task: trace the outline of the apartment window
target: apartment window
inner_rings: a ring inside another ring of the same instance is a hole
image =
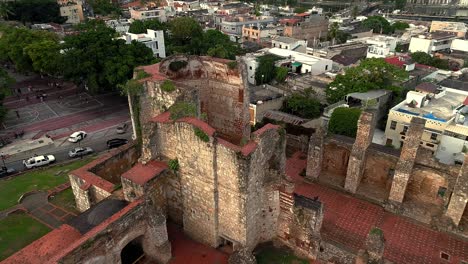
[[[328,70],[328,65],[325,66],[325,71]]]
[[[437,140],[437,136],[439,136],[435,133],[431,133],[431,135],[430,139],[433,140]]]
[[[408,126],[404,126],[403,129],[403,133],[406,133],[407,132],[409,127]]]
[[[390,128],[390,129],[395,130],[396,129],[397,123],[396,121],[391,121]]]
[[[252,70],[252,66],[249,66],[249,70]]]

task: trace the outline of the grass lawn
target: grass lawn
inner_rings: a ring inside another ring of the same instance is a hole
[[[72,189],[70,188],[69,188],[55,195],[49,199],[49,202],[62,208],[72,213],[78,214],[79,212],[76,207],[75,201]]]
[[[37,221],[26,214],[22,213],[14,213],[3,219],[0,222],[0,261],[6,258],[44,235],[50,231],[48,227]]]
[[[92,157],[84,159],[62,165],[58,165],[51,167],[46,167],[32,171],[4,180],[0,180],[0,211],[8,208],[17,204],[18,200],[24,193],[35,190],[47,190],[64,183],[68,181],[68,172],[78,168],[91,161]],[[57,172],[67,170],[67,172],[63,172],[58,175],[55,175]]]
[[[266,247],[261,250],[257,255],[256,253],[256,259],[258,264],[309,264],[309,260],[301,259],[297,257],[292,253],[285,250],[272,247]]]

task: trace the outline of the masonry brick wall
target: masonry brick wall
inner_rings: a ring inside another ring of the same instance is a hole
[[[140,155],[139,151],[136,147],[132,147],[124,150],[98,164],[90,170],[92,172],[104,179],[105,179],[112,183],[116,184],[120,183],[120,175],[124,172],[131,168],[137,161]]]

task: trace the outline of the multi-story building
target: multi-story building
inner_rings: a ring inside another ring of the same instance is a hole
[[[468,30],[467,26],[463,22],[459,22],[439,21],[432,21],[430,29],[430,32],[444,32],[455,33],[457,37],[464,38]]]
[[[122,34],[127,33],[129,29],[131,23],[129,20],[125,19],[120,19],[116,20],[107,20],[106,23],[107,26],[113,28],[117,33]]]
[[[417,86],[415,91],[409,91],[405,100],[395,106],[389,111],[387,124],[385,134],[387,140],[386,144],[391,145],[397,148],[401,148],[404,143],[409,124],[414,117],[422,118],[426,120],[425,125],[425,129],[420,142],[421,146],[430,150],[434,153],[437,151],[436,156],[441,160],[453,161],[453,157],[464,150],[468,144],[468,92],[461,90],[444,87],[433,83],[423,82]]]
[[[230,36],[231,40],[236,41],[238,39],[242,40],[243,30],[244,27],[250,27],[255,26],[258,28],[265,26],[274,22],[276,18],[265,16],[256,17],[250,16],[237,16],[233,17],[229,16],[225,16],[221,18],[221,22],[219,25],[219,29],[224,33]]]
[[[412,37],[410,43],[409,47],[409,51],[413,53],[416,52],[420,52],[431,53],[443,50],[447,50],[450,49],[452,41],[458,37],[454,33],[440,32],[435,32],[425,35],[421,35],[414,37]]]
[[[375,36],[377,37],[368,38],[365,43],[370,44],[370,45],[367,51],[367,58],[384,58],[388,56],[392,55],[395,50],[397,42],[397,39],[392,37],[386,36]]]
[[[246,55],[245,60],[247,68],[247,75],[249,83],[256,84],[255,76],[258,65],[258,58],[262,56],[269,55],[274,55],[281,58],[275,62],[276,66],[286,67],[290,69],[290,71],[296,73],[305,74],[309,73],[313,75],[318,75],[326,72],[332,69],[332,60],[322,58],[307,54],[286,49],[282,49],[277,47],[278,48],[264,49],[256,53]]]
[[[292,24],[286,26],[284,30],[284,35],[290,37],[300,39],[306,39],[309,45],[314,46],[318,43],[321,37],[326,37],[328,32],[328,21],[325,17],[317,15],[311,15],[309,19],[303,22],[299,22]]]
[[[272,47],[275,48],[285,49],[299,52],[304,53],[308,52],[307,51],[307,40],[301,40],[293,38],[281,36],[277,36],[277,37],[272,38]]]
[[[133,41],[136,41],[142,43],[146,46],[152,50],[155,57],[164,58],[166,57],[165,48],[164,38],[164,34],[162,30],[156,31],[148,29],[146,34],[139,34],[127,33],[123,36],[120,38],[125,40],[127,44],[129,44]]]
[[[137,20],[142,20],[157,19],[161,22],[166,22],[167,20],[166,13],[165,9],[161,8],[156,8],[152,9],[148,8],[135,9],[131,8],[130,11],[131,18]]]
[[[83,4],[82,1],[78,0],[73,2],[71,1],[63,2],[59,2],[60,8],[60,16],[66,17],[67,19],[65,23],[73,24],[77,24],[83,22],[84,20],[83,8]]]
[[[264,39],[284,33],[283,32],[284,27],[280,26],[276,26],[272,24],[268,25],[259,27],[255,25],[251,26],[243,26],[242,31],[242,40],[244,41],[248,41],[252,42],[261,43],[263,38]]]

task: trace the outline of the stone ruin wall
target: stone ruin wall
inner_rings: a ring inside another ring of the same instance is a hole
[[[156,111],[151,111],[153,117],[161,112],[161,109],[167,109],[176,101],[180,101],[180,96],[185,97],[184,100],[194,102],[201,113],[207,114],[208,123],[217,130],[219,134],[233,141],[238,142],[243,138],[248,139],[250,135],[249,114],[248,110],[249,104],[249,100],[248,89],[246,89],[247,81],[247,76],[244,76],[245,66],[242,62],[236,69],[231,69],[227,66],[228,60],[205,57],[180,55],[176,55],[166,59],[161,62],[159,68],[159,72],[164,76],[172,80],[178,89],[172,96],[169,96],[158,88],[159,84],[148,84],[149,90],[154,91],[148,94],[155,99],[150,100],[144,99],[146,105],[153,105],[153,107],[147,109],[159,109]],[[169,68],[170,63],[176,61],[187,61],[187,66],[175,72],[171,71]],[[189,92],[190,96],[182,95]],[[162,79],[159,83],[163,83]]]
[[[77,208],[81,213],[95,204],[110,196],[113,190],[111,189],[105,189],[98,184],[104,182],[108,185],[113,185],[120,184],[120,175],[136,163],[138,158],[139,152],[134,145],[129,145],[114,149],[85,166],[77,170],[73,171],[69,174],[69,179],[74,195]],[[88,182],[84,179],[90,179],[94,181]],[[81,174],[86,174],[85,176],[81,176]]]
[[[253,249],[257,243],[270,240],[275,236],[276,222],[278,211],[278,197],[277,186],[285,164],[284,150],[285,146],[285,139],[274,129],[267,129],[260,135],[254,134],[255,143],[248,143],[254,146],[253,153],[242,154],[243,148],[234,145],[222,139],[210,136],[208,142],[204,142],[195,135],[194,125],[184,122],[157,122],[152,137],[156,138],[153,145],[148,143],[146,147],[151,148],[152,158],[173,159],[177,158],[180,166],[178,174],[180,178],[180,187],[182,191],[183,205],[178,207],[183,209],[183,222],[186,233],[197,240],[214,247],[218,246],[222,238],[233,242],[235,248],[242,245]],[[173,188],[169,188],[173,193],[177,193]],[[172,181],[176,187],[177,180]]]
[[[149,258],[160,263],[167,263],[171,258],[171,246],[167,236],[166,220],[163,214],[160,213],[157,208],[147,208],[154,205],[138,205],[122,216],[117,213],[118,218],[103,229],[88,233],[74,243],[77,246],[63,256],[59,256],[58,263],[70,264],[81,263],[121,263],[121,257],[120,255],[123,248],[134,239],[141,238],[142,246],[145,253]],[[94,229],[99,229],[99,226]]]

